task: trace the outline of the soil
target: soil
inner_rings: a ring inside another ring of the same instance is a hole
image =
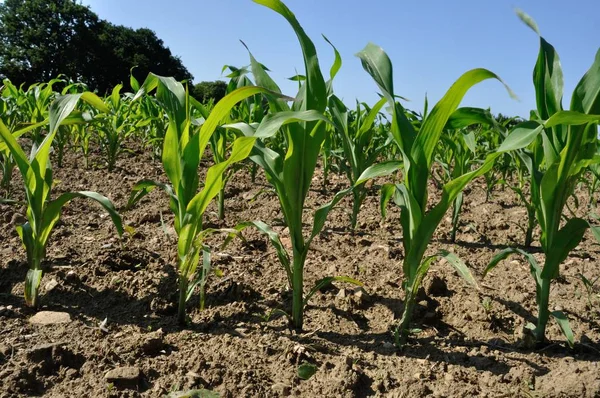
[[[160,397],[176,391],[205,388],[225,397],[398,397],[453,396],[600,397],[600,303],[597,292],[587,290],[579,274],[593,282],[600,274],[597,264],[600,250],[590,231],[562,266],[562,273],[551,289],[551,307],[567,313],[577,342],[573,349],[568,348],[556,323],[549,323],[547,345],[532,348],[525,343],[525,324],[536,321],[535,285],[523,258],[512,256],[483,279],[483,269],[499,249],[523,244],[527,213],[512,191],[499,189],[486,201],[484,181],[476,180],[467,190],[456,243],[450,243],[450,213],[435,234],[430,250],[431,254],[441,249],[451,250],[467,263],[479,282],[479,290],[470,286],[444,261],[435,262],[424,282],[424,290],[415,312],[414,327],[420,329],[401,352],[394,346],[392,333],[402,311],[402,242],[397,210],[391,207],[385,220],[380,217],[377,185],[373,186],[361,212],[356,232],[349,231],[350,197],[340,204],[330,215],[322,234],[314,240],[305,270],[307,288],[325,276],[345,275],[362,281],[364,290],[341,282],[315,295],[306,313],[304,331],[295,332],[275,309],[287,309],[291,299],[284,272],[270,243],[254,229],[244,231],[246,242],[237,239],[221,249],[222,237],[211,237],[213,267],[218,270],[208,281],[206,309],[200,312],[196,295],[188,302],[189,324],[180,328],[176,319],[177,286],[175,269],[176,241],[166,195],[157,189],[130,210],[124,209],[133,183],[146,178],[165,181],[161,164],[142,150],[122,154],[115,171],[108,173],[97,153],[92,156],[92,167],[86,170],[82,159],[69,150],[63,168],[55,168],[55,195],[68,190],[95,190],[113,199],[130,231],[120,240],[108,216],[95,203],[77,198],[66,207],[48,246],[40,311],[68,312],[71,321],[55,324],[32,324],[29,319],[36,313],[23,303],[23,281],[26,273],[25,254],[14,227],[25,210],[17,205],[0,204],[0,397]],[[242,168],[227,185],[225,221],[218,221],[213,203],[207,215],[207,226],[231,227],[244,220],[262,220],[283,234],[284,244],[290,244],[281,225],[279,203],[260,172],[253,184],[248,170]],[[332,173],[326,186],[318,170],[306,209],[315,209],[347,185],[343,176]],[[298,367],[304,364],[314,364],[316,373],[306,381],[298,377]],[[589,200],[584,190],[578,190],[579,213],[585,214]],[[14,199],[23,199],[16,170],[13,182]],[[534,243],[535,257],[544,258]],[[439,193],[431,186],[432,201]]]

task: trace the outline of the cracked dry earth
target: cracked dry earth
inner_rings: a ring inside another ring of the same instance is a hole
[[[124,208],[132,185],[142,178],[164,180],[161,165],[141,150],[122,156],[115,171],[109,174],[95,157],[89,170],[77,156],[68,154],[63,168],[55,168],[56,194],[68,190],[95,190],[111,198],[132,230],[120,240],[108,217],[95,204],[77,199],[66,207],[49,245],[46,264],[49,268],[42,281],[42,313],[37,315],[23,302],[24,252],[14,228],[24,208],[0,204],[0,397],[161,397],[177,391],[205,388],[225,397],[467,397],[600,397],[600,303],[597,292],[585,290],[580,273],[592,281],[600,275],[599,248],[590,232],[562,266],[562,277],[554,283],[551,293],[552,307],[560,307],[569,315],[577,344],[573,350],[566,346],[556,323],[548,328],[550,344],[534,350],[523,346],[524,324],[535,320],[535,286],[525,262],[512,256],[483,280],[482,271],[495,253],[505,247],[522,244],[526,213],[511,190],[498,189],[486,203],[484,181],[476,181],[465,191],[465,202],[456,244],[449,243],[450,219],[446,218],[435,235],[430,250],[448,249],[465,261],[479,280],[479,290],[467,285],[447,263],[435,262],[426,278],[413,321],[421,331],[401,353],[393,347],[391,331],[402,311],[401,277],[402,245],[397,210],[390,210],[385,221],[380,218],[376,185],[367,197],[355,234],[349,231],[350,200],[345,200],[331,213],[323,233],[314,242],[306,266],[306,287],[325,276],[346,275],[364,282],[364,290],[340,283],[316,294],[306,314],[306,324],[302,334],[289,329],[285,317],[270,314],[274,308],[286,308],[290,299],[285,277],[272,247],[262,235],[248,228],[245,243],[238,239],[222,250],[220,236],[212,238],[214,267],[220,271],[209,279],[206,310],[199,311],[196,296],[189,303],[190,324],[183,329],[176,323],[176,242],[166,196],[156,189],[131,211]],[[218,221],[211,206],[206,224],[228,228],[241,221],[259,219],[270,224],[285,237],[278,202],[261,175],[251,184],[248,171],[240,170],[227,185],[226,220]],[[307,205],[310,210],[325,202],[346,185],[344,178],[333,173],[326,187],[318,170]],[[298,366],[305,363],[313,364],[317,371],[308,381],[298,378]],[[578,189],[581,212],[590,200]],[[17,199],[21,196],[16,173],[12,185]],[[431,187],[432,199],[438,193]]]

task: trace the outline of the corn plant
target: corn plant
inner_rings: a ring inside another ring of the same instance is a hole
[[[478,161],[479,152],[477,146],[478,135],[493,123],[493,119],[489,111],[478,108],[458,108],[450,117],[440,138],[440,143],[434,156],[443,171],[441,180],[445,183],[469,172]],[[452,205],[452,209],[450,241],[455,243],[463,200],[463,193],[459,192]]]
[[[432,175],[431,170],[434,159],[434,153],[450,117],[457,109],[463,97],[472,86],[486,79],[500,79],[493,73],[485,69],[474,69],[463,74],[416,127],[410,122],[402,105],[395,100],[392,64],[386,53],[379,47],[373,44],[369,44],[357,55],[361,60],[363,67],[375,81],[391,108],[392,117],[391,130],[393,138],[401,153],[401,160],[385,162],[368,168],[359,179],[357,183],[361,183],[370,178],[384,176],[401,170],[403,175],[403,184],[385,184],[382,189],[382,211],[392,198],[401,210],[402,239],[405,255],[403,262],[404,281],[403,285],[405,296],[403,315],[395,333],[396,344],[400,347],[404,345],[409,335],[411,319],[417,293],[422,281],[435,258],[442,257],[455,267],[459,274],[471,284],[476,285],[475,280],[465,264],[453,254],[443,250],[436,254],[425,257],[425,253],[434,233],[446,212],[463,189],[472,179],[490,170],[500,153],[495,153],[488,156],[480,167],[473,170],[466,170],[460,175],[453,175],[453,179],[443,185],[440,200],[434,207],[428,209],[428,183]],[[473,117],[473,110],[465,109],[466,115]]]
[[[25,90],[21,87],[17,88],[7,78],[4,81],[5,88],[10,95],[16,99],[19,117],[18,122],[21,123],[36,124],[48,119],[48,111],[50,106],[57,94],[52,87],[58,83],[63,83],[63,79],[53,79],[47,83],[34,83]],[[43,139],[43,125],[36,128],[31,131],[32,141],[38,146]]]
[[[162,163],[170,185],[148,180],[140,181],[134,186],[128,203],[129,208],[156,187],[162,188],[169,196],[171,209],[175,216],[174,228],[178,236],[178,249],[177,266],[179,283],[178,319],[181,324],[186,322],[185,306],[197,285],[201,289],[201,306],[203,302],[205,281],[207,277],[209,258],[203,243],[205,236],[214,230],[203,229],[203,216],[209,204],[218,194],[223,184],[223,176],[229,166],[246,158],[254,145],[255,137],[239,137],[231,145],[229,158],[208,168],[202,190],[197,192],[200,184],[198,170],[202,156],[215,130],[227,119],[232,108],[240,101],[267,90],[257,87],[243,87],[228,94],[216,104],[198,131],[194,131],[194,121],[192,117],[192,101],[186,88],[174,79],[150,74],[134,97],[134,101],[156,89],[156,101],[163,109],[168,118],[168,126],[164,136],[162,155]],[[201,253],[204,265],[198,269]]]
[[[592,65],[578,83],[572,95],[570,108],[567,112],[562,108],[563,85],[563,75],[559,57],[554,47],[541,36],[535,22],[526,14],[518,12],[520,19],[537,33],[540,39],[540,48],[533,75],[537,109],[533,119],[516,125],[500,147],[504,150],[530,149],[531,153],[528,164],[531,201],[535,208],[535,214],[541,231],[540,242],[545,258],[543,265],[539,264],[532,255],[520,249],[509,248],[498,253],[486,269],[486,274],[511,253],[522,254],[529,263],[531,272],[536,284],[536,298],[538,309],[537,325],[528,325],[535,343],[545,342],[546,329],[550,316],[556,320],[569,345],[574,345],[573,334],[566,316],[562,311],[549,311],[549,295],[552,281],[559,277],[561,264],[582,239],[590,224],[584,219],[563,214],[567,199],[572,195],[574,186],[588,165],[597,163],[598,123],[600,119],[600,49]]]
[[[135,126],[133,120],[130,116],[133,111],[133,105],[127,95],[121,96],[122,84],[118,84],[113,89],[111,95],[104,100],[106,106],[112,112],[100,115],[96,124],[97,138],[106,160],[109,172],[113,170],[116,164],[118,157],[124,149],[122,144],[126,138],[135,131]]]
[[[357,180],[368,167],[373,165],[382,152],[389,144],[387,136],[383,136],[384,140],[378,139],[376,133],[381,133],[375,123],[379,113],[387,101],[384,97],[371,108],[362,109],[358,102],[356,111],[350,112],[338,97],[333,95],[329,97],[329,109],[335,129],[340,137],[343,159],[339,164],[354,188],[352,192],[353,196],[353,203],[351,217],[351,226],[352,230],[356,229],[358,214],[367,193],[367,189],[363,183],[356,185]]]
[[[23,178],[26,197],[27,210],[26,215],[27,221],[22,225],[17,226],[17,231],[25,248],[29,267],[25,283],[25,299],[27,304],[35,308],[39,305],[38,298],[39,288],[44,269],[42,262],[45,257],[47,244],[56,223],[60,218],[62,208],[72,199],[78,197],[88,198],[97,201],[108,212],[119,233],[123,232],[121,219],[111,202],[105,197],[95,192],[84,191],[63,193],[55,199],[50,199],[53,186],[52,169],[49,160],[51,145],[62,123],[81,123],[86,121],[74,109],[80,99],[85,101],[105,112],[109,111],[98,97],[92,93],[88,92],[80,94],[73,94],[59,97],[51,105],[49,111],[49,132],[39,145],[34,145],[28,158],[16,138],[29,130],[35,130],[46,124],[45,120],[38,123],[29,125],[26,129],[11,133],[0,119],[0,133],[3,143],[13,156]]]
[[[335,195],[334,199],[316,210],[310,223],[312,227],[310,234],[306,238],[303,231],[304,207],[325,136],[325,123],[331,123],[324,115],[327,106],[328,88],[320,69],[316,51],[313,43],[306,34],[292,12],[280,0],[253,0],[257,3],[267,7],[284,17],[294,30],[302,48],[306,72],[305,79],[299,80],[300,90],[290,107],[284,99],[267,96],[270,112],[257,127],[242,123],[237,123],[227,127],[240,129],[246,135],[256,137],[257,141],[249,157],[264,170],[268,182],[273,186],[278,197],[285,224],[288,228],[292,247],[291,257],[282,243],[278,234],[265,223],[258,221],[239,224],[237,229],[241,230],[249,226],[253,226],[266,235],[277,251],[277,256],[285,271],[292,294],[291,323],[297,329],[302,329],[305,309],[309,300],[317,291],[333,281],[343,281],[359,284],[359,282],[347,277],[327,277],[321,280],[305,295],[304,290],[304,268],[312,240],[319,234],[323,227],[328,213],[350,190],[344,190]],[[267,88],[272,92],[281,93],[280,89],[267,73],[265,68],[250,54],[252,73],[258,85]],[[283,147],[268,148],[263,140],[275,137],[279,131],[283,133]],[[330,71],[330,83],[338,69],[335,64]]]

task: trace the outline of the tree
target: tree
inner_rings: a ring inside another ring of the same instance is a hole
[[[98,16],[88,8],[70,0],[5,0],[0,6],[0,75],[7,77],[14,83],[33,83],[37,81],[47,81],[61,74],[78,81],[80,71],[85,71],[90,62],[90,53],[94,47],[93,33],[99,22]]]
[[[205,103],[212,99],[215,103],[225,96],[227,88],[227,83],[223,81],[218,80],[213,82],[205,81],[199,83],[193,86],[192,92],[192,96],[201,102]]]
[[[41,81],[47,81],[61,74],[71,80],[86,83],[91,89],[103,94],[119,83],[128,83],[130,70],[135,67],[134,76],[142,81],[150,71],[161,75],[172,76],[179,80],[191,80],[193,77],[183,65],[179,58],[174,56],[152,30],[144,28],[135,30],[124,26],[118,26],[101,19],[88,7],[82,5],[73,0],[5,0],[0,6],[0,77],[6,77],[18,85],[23,83],[27,85]]]

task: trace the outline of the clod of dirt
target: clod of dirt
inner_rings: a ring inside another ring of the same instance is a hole
[[[162,329],[157,330],[157,331],[146,334],[143,336],[144,340],[141,347],[144,354],[149,355],[155,355],[159,354],[161,350],[163,350],[165,344],[163,340],[164,336],[164,333]]]
[[[116,387],[121,388],[135,388],[139,385],[142,375],[141,370],[137,367],[118,367],[109,371],[105,375],[105,380],[110,383],[113,383]]]
[[[56,342],[37,345],[32,348],[25,353],[26,359],[30,362],[36,364],[32,369],[34,369],[34,374],[48,375],[57,373],[60,368],[66,368],[79,369],[85,361],[84,357],[71,351],[66,342]]]
[[[12,349],[9,345],[5,344],[0,344],[0,361],[1,361],[10,356],[12,352]]]
[[[446,296],[448,293],[448,288],[445,280],[436,275],[426,280],[425,285],[425,290],[428,296],[432,296],[437,297]]]
[[[284,383],[276,383],[271,386],[271,391],[272,389],[273,393],[279,396],[289,396],[291,393],[291,386]]]
[[[71,322],[71,317],[69,313],[64,312],[44,311],[40,311],[30,318],[29,321],[31,324],[40,325],[51,325]]]

